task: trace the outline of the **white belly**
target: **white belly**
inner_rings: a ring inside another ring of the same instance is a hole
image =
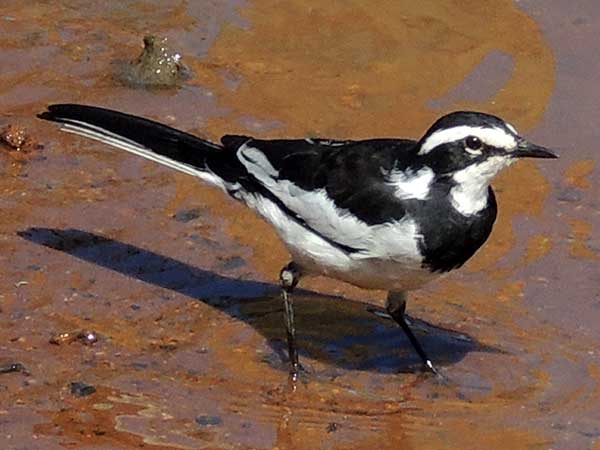
[[[422,258],[418,250],[414,224],[406,223],[399,226],[383,226],[369,227],[364,224],[364,233],[354,240],[364,251],[357,253],[349,253],[332,244],[325,239],[292,220],[270,201],[264,198],[246,197],[245,202],[258,212],[273,225],[291,253],[294,261],[300,266],[304,274],[323,275],[342,280],[362,288],[401,291],[417,289],[440,275],[422,267]]]
[[[441,275],[407,261],[401,262],[381,259],[365,258],[355,259],[347,255],[345,259],[320,258],[317,262],[306,249],[299,252],[295,249],[291,249],[294,261],[299,264],[305,274],[322,275],[341,280],[362,288],[371,289],[378,289],[392,291],[407,291],[417,289]]]

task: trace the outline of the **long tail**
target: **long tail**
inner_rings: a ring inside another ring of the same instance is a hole
[[[216,166],[221,166],[224,155],[223,147],[159,123],[139,117],[104,108],[74,104],[56,104],[48,107],[48,110],[38,115],[39,118],[60,123],[64,131],[97,140],[188,174],[199,177],[226,190],[222,174],[216,176],[209,164],[209,160],[215,160]]]

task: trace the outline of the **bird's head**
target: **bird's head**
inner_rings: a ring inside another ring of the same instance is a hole
[[[487,198],[487,191],[489,184],[494,176],[519,158],[527,157],[538,158],[557,158],[556,154],[545,148],[534,144],[521,137],[512,125],[495,116],[483,113],[462,111],[449,114],[436,121],[419,142],[417,148],[418,155],[423,163],[430,168],[438,178],[445,179],[456,187],[452,192],[454,205],[467,214],[475,213]],[[460,208],[458,204],[459,200],[462,204]]]
[[[498,171],[510,164],[518,158],[526,157],[541,158],[556,158],[556,154],[545,148],[534,144],[521,137],[512,125],[495,116],[483,113],[459,111],[451,113],[442,117],[435,122],[419,142],[418,153],[437,174],[446,174],[450,175],[469,167],[475,173],[477,165],[488,172],[490,166],[498,167]]]

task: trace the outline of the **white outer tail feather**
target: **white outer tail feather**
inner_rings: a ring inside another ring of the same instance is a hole
[[[183,173],[197,177],[227,192],[226,186],[223,180],[207,168],[202,170],[158,154],[134,141],[100,127],[84,122],[70,119],[64,121],[61,125],[61,129],[66,132],[78,135],[101,142],[168,167]]]

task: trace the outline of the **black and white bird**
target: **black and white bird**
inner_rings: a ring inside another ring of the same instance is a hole
[[[513,126],[495,116],[476,112],[456,112],[443,116],[433,124],[420,140],[395,139],[341,140],[317,139],[261,140],[246,136],[226,135],[216,144],[150,120],[102,108],[73,104],[50,105],[40,118],[61,123],[63,130],[97,140],[196,177],[223,190],[230,196],[253,209],[273,226],[291,253],[292,260],[280,273],[292,377],[297,377],[299,366],[295,338],[294,314],[291,292],[303,275],[323,275],[345,281],[362,288],[388,290],[387,312],[402,328],[427,369],[435,373],[436,369],[415,337],[404,317],[407,294],[448,271],[461,267],[486,241],[496,218],[497,207],[490,181],[503,169],[522,157],[557,158],[550,150],[533,144],[521,137]]]

